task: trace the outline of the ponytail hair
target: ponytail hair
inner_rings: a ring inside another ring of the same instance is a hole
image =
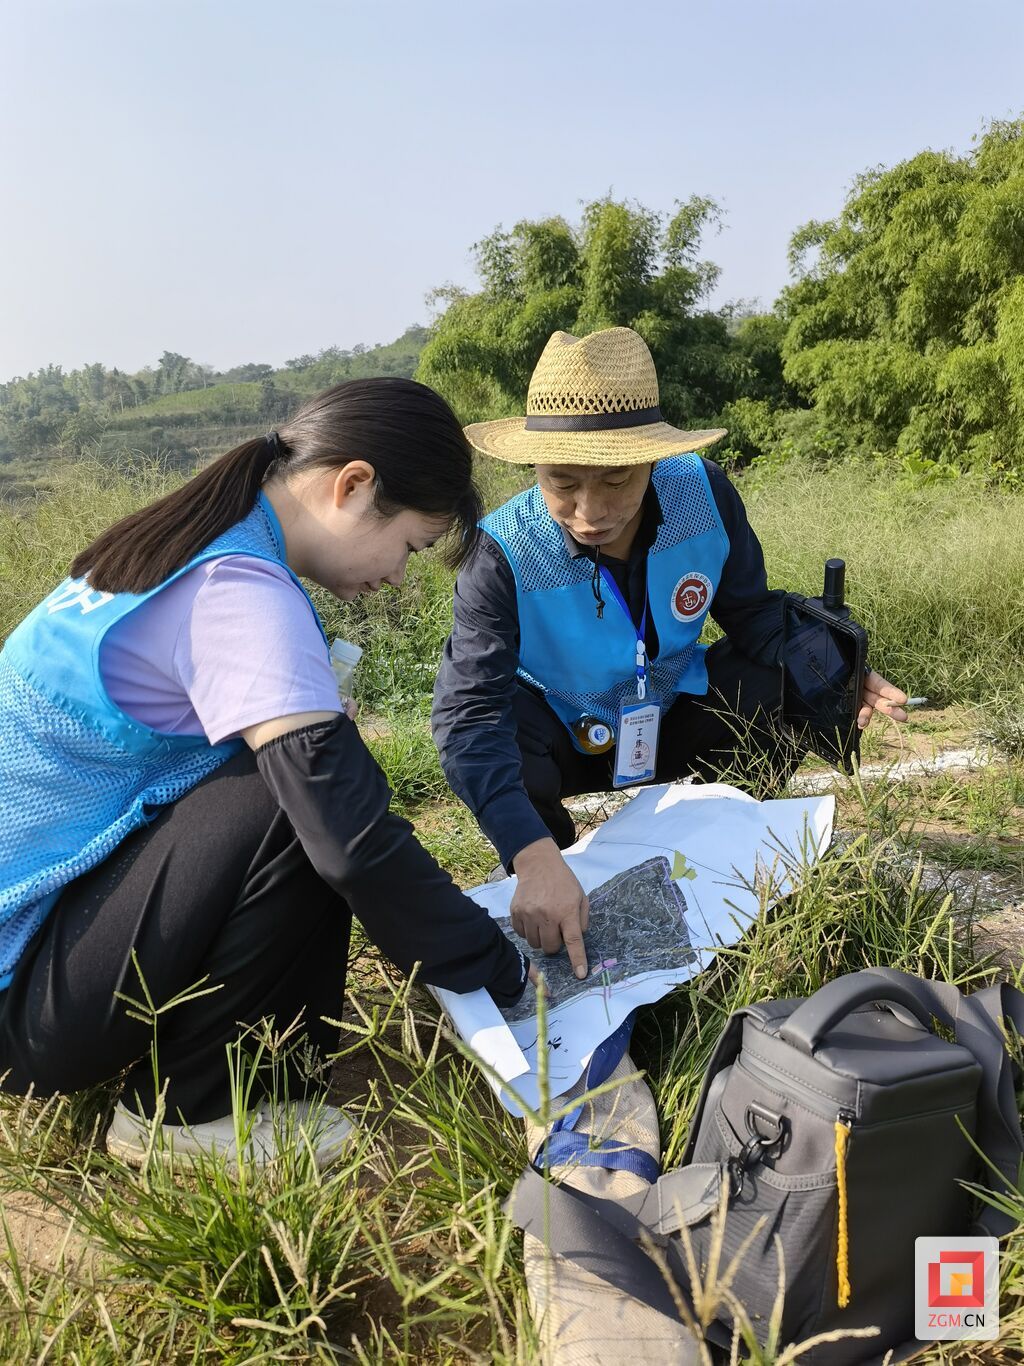
[[[472,452],[451,408],[435,391],[414,381],[389,377],[347,381],[311,398],[276,432],[243,443],[213,462],[178,489],[115,523],[78,554],[69,569],[73,577],[87,577],[91,586],[99,591],[143,593],[163,582],[251,511],[267,478],[341,466],[360,458],[374,467],[373,507],[385,519],[407,508],[451,521],[446,558],[453,567],[463,562],[474,546],[483,505],[472,477]]]

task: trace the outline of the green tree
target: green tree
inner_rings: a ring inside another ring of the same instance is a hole
[[[305,354],[287,361],[284,369],[300,377],[300,387],[303,392],[314,392],[349,379],[386,376],[412,377],[427,337],[427,330],[419,325],[410,326],[394,343],[369,347],[359,342],[350,351],[331,345],[314,354]]]
[[[123,412],[126,407],[130,408],[145,400],[147,393],[144,381],[140,381],[139,377],[128,375],[114,367],[107,376],[108,407],[111,412]]]
[[[265,363],[246,363],[234,367],[216,376],[216,382],[236,383],[257,382],[273,377],[273,367]]]
[[[80,371],[73,372],[81,398],[95,404],[101,404],[107,396],[108,390],[108,376],[102,363],[98,362],[84,366]]]
[[[433,292],[432,302],[442,308],[421,357],[416,377],[443,392],[465,421],[522,413],[530,375],[550,334],[559,329],[579,335],[618,324],[635,328],[649,344],[659,371],[662,408],[670,422],[708,423],[753,376],[751,365],[729,338],[726,317],[702,306],[718,277],[718,267],[698,259],[703,233],[717,225],[720,213],[712,200],[696,197],[678,205],[671,217],[608,197],[585,206],[580,223],[574,227],[561,218],[520,222],[507,232],[500,228],[473,248],[481,289],[473,294],[450,286]]]
[[[213,373],[210,367],[195,363],[190,358],[166,350],[161,356],[156,370],[154,391],[159,394],[182,392],[188,390],[207,387],[213,379]]]
[[[261,421],[272,423],[286,417],[292,404],[291,398],[287,392],[283,392],[276,386],[272,377],[268,376],[260,380],[259,415]]]
[[[57,440],[66,423],[80,409],[75,383],[58,365],[48,365],[35,373],[0,386],[0,441],[5,449],[20,456],[34,455]]]
[[[824,422],[843,425],[851,439],[879,448],[921,453],[932,459],[1019,467],[1024,464],[1024,120],[991,124],[968,155],[927,151],[890,169],[879,168],[859,177],[836,220],[807,223],[791,239],[791,261],[797,278],[779,303],[788,325],[783,346],[786,379],[812,400]]]
[[[158,360],[154,384],[154,393],[176,393],[185,387],[184,380],[190,363],[190,359],[178,353],[165,351]]]

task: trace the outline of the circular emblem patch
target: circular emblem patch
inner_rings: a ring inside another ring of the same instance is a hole
[[[678,582],[672,594],[671,609],[675,619],[682,621],[689,621],[700,615],[708,605],[712,594],[712,586],[710,581],[704,574],[692,572],[683,576]]]

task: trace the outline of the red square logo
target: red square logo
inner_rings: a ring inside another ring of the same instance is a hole
[[[982,1308],[985,1303],[985,1278],[984,1271],[985,1253],[981,1251],[944,1251],[940,1251],[938,1260],[928,1262],[928,1306],[932,1308],[948,1307],[957,1308]]]
[[[919,1236],[915,1241],[915,1281],[914,1304],[915,1337],[924,1341],[995,1341],[999,1335],[999,1243],[993,1236]]]

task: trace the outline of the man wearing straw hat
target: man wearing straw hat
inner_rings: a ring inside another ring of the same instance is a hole
[[[775,724],[781,685],[782,592],[768,590],[762,551],[737,493],[719,466],[694,454],[726,435],[722,430],[681,431],[662,420],[655,363],[640,335],[617,326],[580,338],[556,331],[547,344],[530,381],[526,417],[474,424],[466,432],[476,450],[497,459],[536,467],[537,484],[487,516],[479,548],[460,574],[455,590],[453,626],[436,684],[432,726],[446,776],[519,882],[512,906],[512,926],[536,948],[555,953],[564,942],[578,977],[586,976],[587,896],[559,853],[576,837],[562,798],[645,780],[728,778],[764,795],[783,785],[803,757]],[[859,724],[866,725],[874,710],[903,721],[905,694],[874,672],[867,677]],[[697,642],[709,612],[726,635],[707,650]]]

